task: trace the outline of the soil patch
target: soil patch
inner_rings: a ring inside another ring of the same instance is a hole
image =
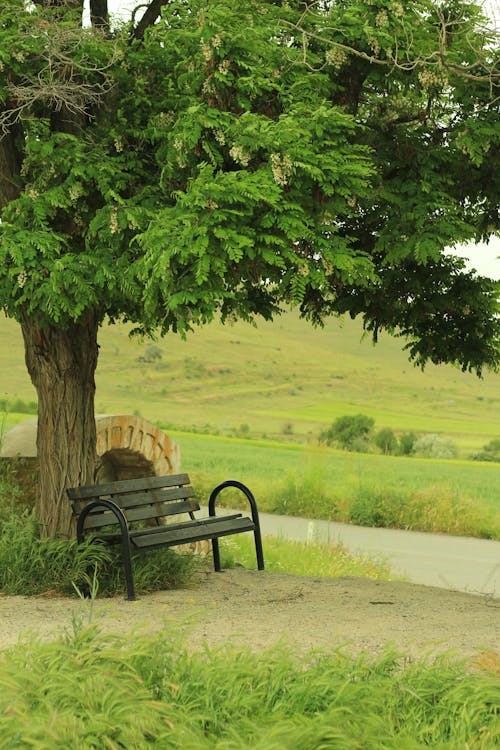
[[[301,652],[314,648],[331,651],[341,647],[354,653],[365,651],[378,654],[389,644],[409,655],[428,655],[445,651],[467,656],[483,651],[500,651],[500,599],[474,595],[400,582],[386,582],[355,578],[323,579],[238,568],[220,573],[203,570],[189,588],[164,591],[142,596],[137,602],[129,602],[120,597],[93,602],[64,598],[0,596],[0,648],[11,645],[30,632],[42,638],[51,638],[71,629],[72,619],[96,622],[104,632],[124,634],[137,630],[153,634],[164,628],[184,628],[193,647],[214,646],[229,643],[260,649],[285,641]]]

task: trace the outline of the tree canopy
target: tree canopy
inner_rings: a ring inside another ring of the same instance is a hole
[[[129,320],[145,333],[183,331],[214,318],[271,318],[290,303],[316,324],[337,313],[360,314],[375,337],[382,328],[407,338],[409,356],[419,364],[449,362],[477,372],[499,364],[498,285],[464,270],[463,261],[445,254],[444,249],[467,240],[484,240],[500,230],[499,44],[476,3],[453,0],[341,0],[319,3],[217,0],[153,0],[139,7],[128,23],[110,25],[106,0],[90,0],[90,26],[82,26],[83,0],[3,0],[0,28],[0,302],[6,313],[22,322],[28,365],[35,384],[43,361],[62,356],[55,344],[39,343],[50,334],[77,339],[106,318]]]

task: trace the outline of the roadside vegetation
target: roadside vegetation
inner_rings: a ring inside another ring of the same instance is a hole
[[[238,478],[252,488],[261,511],[315,519],[324,519],[370,526],[398,528],[496,539],[500,539],[500,471],[496,464],[352,453],[324,448],[311,448],[238,439],[171,433],[181,448],[183,464],[187,468],[201,499],[207,498],[212,487],[227,478]],[[240,500],[228,490],[221,497],[221,501],[232,507]]]
[[[95,626],[85,627],[76,621],[64,637],[46,644],[31,638],[0,654],[0,749],[60,750],[97,747],[146,749],[219,750],[320,750],[327,747],[380,750],[417,750],[423,748],[491,750],[499,746],[498,721],[498,658],[484,653],[468,664],[446,656],[415,661],[389,650],[378,656],[351,656],[343,652],[297,656],[286,645],[259,653],[228,648],[196,651],[188,650],[184,638],[166,631],[151,638],[142,635],[126,638],[103,636]]]

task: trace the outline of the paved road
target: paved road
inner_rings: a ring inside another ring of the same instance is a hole
[[[281,535],[285,538],[303,541],[312,540],[324,541],[329,540],[342,542],[350,551],[367,553],[373,556],[385,559],[394,569],[403,573],[414,583],[467,592],[500,595],[500,542],[463,537],[456,537],[391,529],[378,529],[324,521],[310,521],[306,519],[260,513],[262,535]]]

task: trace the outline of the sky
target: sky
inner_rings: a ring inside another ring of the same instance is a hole
[[[489,243],[483,243],[477,244],[471,243],[456,246],[448,252],[468,259],[467,267],[476,269],[479,274],[500,280],[500,237],[491,237]],[[133,8],[145,0],[109,0],[110,12],[125,19]],[[500,21],[500,9],[499,0],[484,0],[484,7],[498,29]]]

